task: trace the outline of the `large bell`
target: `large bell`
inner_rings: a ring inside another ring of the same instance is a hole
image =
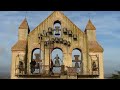
[[[74,55],[76,61],[77,60],[78,62],[79,59],[79,55]]]
[[[77,62],[75,62],[75,68],[79,68],[79,63]]]
[[[36,53],[34,54],[37,61],[38,60],[40,59],[40,54]]]
[[[60,29],[59,28],[61,27],[57,26],[55,28],[55,35],[60,35],[60,32],[59,34]]]
[[[57,30],[56,29],[55,35],[60,35],[59,31]]]

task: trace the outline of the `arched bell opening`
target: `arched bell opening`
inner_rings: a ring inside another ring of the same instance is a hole
[[[59,73],[63,72],[60,70],[63,68],[61,68],[63,64],[63,51],[59,48],[54,48],[52,51],[51,55],[52,57],[51,62],[52,66],[51,64],[52,71],[54,74],[57,73],[61,74]]]
[[[38,49],[40,48],[36,48],[32,50],[31,59],[30,65],[30,69],[32,74],[40,74],[42,71],[42,66],[43,62],[42,64],[43,57],[43,53],[42,50]]]
[[[54,27],[54,36],[59,38],[60,36],[61,38],[61,22],[58,20],[57,20],[53,23]]]
[[[82,53],[80,49],[76,48],[74,50],[73,48],[72,55],[72,67],[75,67],[76,68],[76,72],[79,73],[81,72],[82,68]]]

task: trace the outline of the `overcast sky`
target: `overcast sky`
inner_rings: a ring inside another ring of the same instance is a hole
[[[104,64],[105,74],[107,74],[111,73],[115,70],[120,70],[120,12],[118,11],[63,11],[66,16],[74,23],[83,31],[85,31],[84,30],[89,18],[89,16],[92,22],[95,26],[97,30],[96,29],[97,39],[98,41],[104,49]],[[16,42],[18,38],[18,28],[20,24],[25,17],[26,15],[31,31],[44,20],[48,16],[53,12],[51,11],[28,11],[27,13],[24,11],[0,11],[0,72],[7,72],[10,70],[11,58],[11,48]]]

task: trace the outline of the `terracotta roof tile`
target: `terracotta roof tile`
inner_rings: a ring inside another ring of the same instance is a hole
[[[19,29],[28,29],[29,28],[26,18],[25,18],[21,24],[20,23]]]
[[[86,30],[96,30],[95,26],[93,25],[90,19],[89,20],[85,29]]]
[[[102,47],[99,45],[97,41],[89,41],[88,43],[89,47],[89,51],[94,52],[103,52],[104,51]]]
[[[12,52],[14,50],[25,50],[26,49],[27,41],[25,40],[20,40],[11,48]]]

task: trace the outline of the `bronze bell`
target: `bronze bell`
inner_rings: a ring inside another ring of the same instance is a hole
[[[55,35],[60,35],[60,32],[59,34],[60,29],[59,28],[61,27],[57,26],[55,28]]]
[[[68,32],[69,37],[70,36],[72,36],[72,31],[70,29]]]
[[[45,30],[43,30],[43,35],[46,36],[46,34],[47,34]]]
[[[93,62],[92,67],[93,67],[93,71],[97,71],[97,67],[96,62]]]
[[[53,37],[51,40],[52,45],[55,41],[55,39]]]
[[[63,43],[63,38],[60,38],[60,43]]]
[[[78,62],[75,62],[75,68],[79,68],[80,67]]]
[[[73,39],[76,40],[77,40],[77,35],[75,35],[77,34],[73,35]]]
[[[47,46],[47,41],[45,41],[44,44],[44,46]]]
[[[63,33],[66,34],[67,34],[67,28],[63,28]]]
[[[52,35],[52,31],[53,31],[51,27],[48,28],[48,33]]]
[[[63,44],[66,45],[67,45],[67,40],[63,40]]]
[[[39,33],[38,36],[39,39],[42,40],[43,35]]]
[[[59,41],[59,40],[56,36],[55,41],[57,44]]]
[[[74,55],[76,61],[77,60],[78,61],[79,60],[79,56],[81,55]]]
[[[72,45],[71,44],[70,41],[67,42],[68,46]]]
[[[39,32],[38,37],[40,40],[40,36],[41,36]]]

